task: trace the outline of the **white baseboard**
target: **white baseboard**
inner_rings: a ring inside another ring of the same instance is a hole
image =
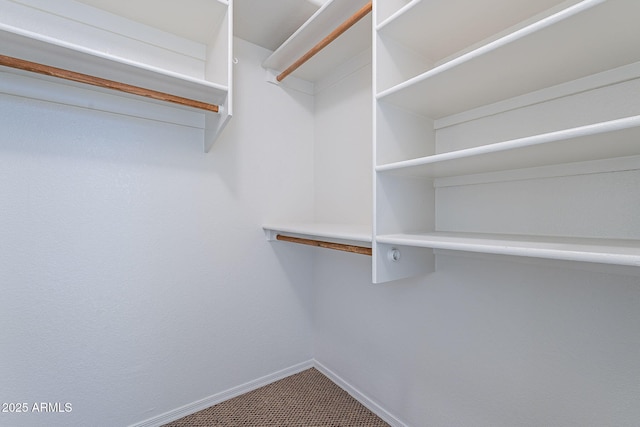
[[[298,373],[315,366],[314,361],[310,360],[295,365],[246,383],[186,405],[138,423],[132,425],[129,427],[158,427],[181,418],[243,394],[254,390],[294,374]]]
[[[326,376],[348,393],[355,399],[387,423],[394,427],[408,427],[408,425],[404,423],[383,408],[378,404],[351,385],[321,363],[314,359],[312,364],[315,368]]]
[[[295,365],[246,383],[186,405],[130,426],[131,427],[158,427],[230,399],[254,390],[279,380],[303,371],[313,367],[325,375],[359,402],[393,427],[408,427],[408,426],[365,395],[317,360],[313,359]]]

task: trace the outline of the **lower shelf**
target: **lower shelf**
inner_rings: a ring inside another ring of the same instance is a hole
[[[464,233],[434,232],[433,233],[380,235],[376,239],[377,243],[414,247],[418,247],[503,255],[507,255],[548,259],[620,265],[640,267],[640,241],[636,240],[550,237]]]
[[[357,225],[334,224],[322,223],[290,223],[292,224],[264,225],[263,228],[269,241],[273,241],[277,240],[337,250],[371,256],[372,252],[371,246],[372,236],[370,227]]]

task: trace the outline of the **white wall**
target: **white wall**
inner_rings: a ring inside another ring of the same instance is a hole
[[[359,66],[347,77],[320,91],[315,97],[314,165],[315,169],[315,219],[320,222],[356,224],[370,225],[372,221],[372,152],[371,143],[372,139],[371,88],[371,65]]]
[[[438,256],[438,272],[422,278],[375,285],[370,284],[370,260],[354,255],[326,251],[316,253],[314,298],[315,328],[315,359],[409,426],[425,426],[636,426],[640,417],[640,334],[640,276],[598,273],[589,269],[573,269],[553,263],[527,263],[510,258]]]
[[[0,414],[0,425],[91,425],[120,426],[139,422],[312,358],[309,272],[312,265],[309,253],[284,245],[276,250],[266,241],[260,226],[265,218],[289,215],[312,217],[313,97],[287,92],[265,82],[260,63],[269,51],[236,39],[236,115],[208,155],[202,152],[202,130],[5,95],[0,95],[0,402],[70,402],[73,410],[68,414]]]

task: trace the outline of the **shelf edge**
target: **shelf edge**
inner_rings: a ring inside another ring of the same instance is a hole
[[[637,254],[626,254],[607,252],[603,251],[608,245],[602,245],[603,252],[586,251],[584,247],[601,245],[568,243],[566,245],[568,249],[538,248],[534,247],[522,247],[514,246],[513,243],[520,243],[524,245],[537,242],[495,239],[496,243],[490,244],[475,242],[473,237],[466,237],[461,234],[459,238],[467,238],[469,242],[450,242],[438,241],[435,235],[433,239],[429,239],[429,235],[425,234],[417,238],[410,238],[414,235],[384,235],[375,237],[378,243],[391,244],[406,246],[469,252],[536,258],[606,264],[640,267],[640,246]],[[561,240],[559,239],[555,243],[561,244]]]
[[[380,23],[380,24],[376,25],[376,31],[383,31],[385,27],[403,15],[423,1],[424,0],[413,0],[406,4]]]
[[[360,242],[369,244],[373,241],[371,232],[367,233],[361,230],[365,228],[360,226],[351,226],[343,224],[309,223],[305,224],[297,223],[292,223],[288,225],[277,224],[266,224],[262,226],[269,240],[273,240],[276,233],[284,233],[302,236],[306,236],[318,238],[333,239],[345,241]]]
[[[403,161],[376,166],[376,172],[388,172],[397,171],[411,167],[425,166],[442,162],[468,159],[476,156],[506,153],[510,151],[560,141],[618,131],[636,127],[640,127],[640,115],[572,128],[505,141],[459,150]]]

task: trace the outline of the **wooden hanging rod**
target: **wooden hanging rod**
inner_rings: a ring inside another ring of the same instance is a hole
[[[207,103],[162,92],[144,88],[110,80],[42,64],[4,55],[0,55],[0,65],[13,68],[50,76],[109,89],[162,101],[214,112],[219,112],[219,106],[214,104]]]
[[[365,16],[372,11],[372,2],[370,1],[353,15],[341,24],[333,31],[285,70],[276,77],[276,81],[280,82],[311,58],[355,24]]]
[[[295,237],[285,236],[278,234],[276,236],[276,240],[289,242],[308,245],[318,247],[337,250],[365,255],[372,256],[372,248],[343,244],[329,242],[323,241],[300,238]]]

